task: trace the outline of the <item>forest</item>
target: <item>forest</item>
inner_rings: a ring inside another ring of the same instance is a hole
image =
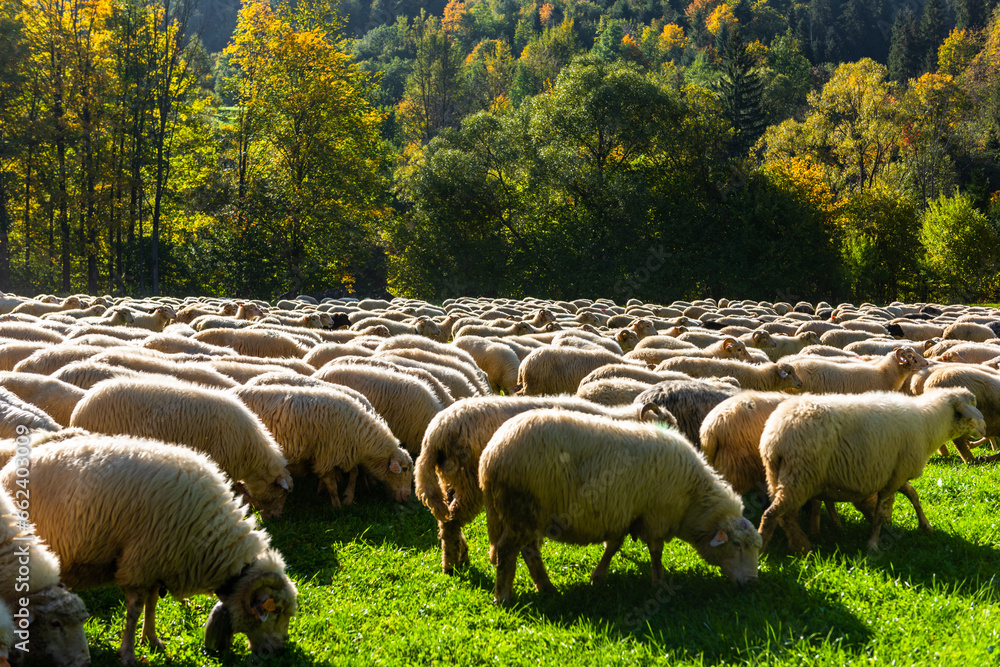
[[[553,0],[246,0],[0,0],[0,291],[129,295],[218,295],[271,298],[284,294],[398,295],[438,301],[462,295],[659,299],[735,296],[768,299],[997,301],[1000,296],[1000,11],[993,0]]]

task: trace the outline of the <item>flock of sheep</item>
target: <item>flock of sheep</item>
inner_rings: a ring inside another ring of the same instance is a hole
[[[126,625],[119,654],[123,664],[136,664],[136,631],[152,650],[164,649],[154,624],[158,597],[213,593],[219,598],[205,625],[205,645],[223,651],[242,633],[253,651],[268,654],[284,646],[297,597],[283,560],[249,509],[278,518],[296,477],[315,473],[335,508],[352,503],[357,488],[382,488],[390,501],[408,502],[412,488],[438,521],[445,573],[470,562],[463,527],[485,509],[497,603],[510,599],[519,554],[538,590],[552,588],[540,553],[544,539],[580,544],[605,543],[605,552],[590,579],[600,582],[627,535],[648,544],[653,582],[663,578],[662,546],[677,536],[740,585],[757,580],[759,556],[780,524],[794,552],[811,548],[798,516],[805,507],[812,535],[819,530],[823,502],[832,523],[839,524],[836,502],[852,502],[873,524],[869,547],[875,550],[898,491],[915,506],[921,529],[931,529],[910,482],[950,440],[968,464],[996,458],[970,452],[1000,432],[1000,314],[989,308],[892,303],[886,307],[714,300],[661,304],[456,298],[438,306],[404,299],[257,301],[0,296],[0,457],[0,659],[72,666],[89,664],[84,605],[72,590],[117,584],[126,598]],[[752,491],[770,498],[758,530],[744,517],[741,495]]]

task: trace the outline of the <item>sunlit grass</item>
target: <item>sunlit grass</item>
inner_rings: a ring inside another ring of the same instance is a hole
[[[494,574],[488,562],[484,516],[467,528],[472,567],[452,578],[441,573],[435,521],[420,504],[391,505],[381,497],[361,497],[354,506],[338,512],[310,493],[310,481],[299,483],[282,519],[266,523],[300,590],[300,613],[292,622],[289,648],[266,665],[316,665],[649,664],[991,664],[1000,661],[1000,596],[995,578],[1000,570],[1000,470],[994,467],[966,467],[956,457],[934,460],[915,485],[936,532],[922,533],[909,503],[900,497],[884,551],[870,556],[864,549],[870,528],[853,508],[842,506],[844,533],[829,530],[814,542],[815,552],[807,558],[789,556],[780,529],[770,552],[763,557],[759,584],[751,590],[738,590],[717,569],[707,566],[688,545],[674,541],[664,552],[668,583],[654,590],[645,546],[630,541],[615,560],[605,585],[590,587],[588,573],[600,558],[601,546],[577,547],[547,542],[542,553],[558,593],[536,594],[522,564],[518,566],[514,607],[501,609],[491,604]],[[202,627],[215,598],[199,595],[186,606],[168,597],[158,606],[159,628],[167,645],[167,655],[146,656],[152,665],[255,665],[239,635],[235,652],[222,656],[209,655],[202,649]],[[116,588],[83,592],[93,617],[87,625],[95,665],[115,665],[123,619],[122,595]]]

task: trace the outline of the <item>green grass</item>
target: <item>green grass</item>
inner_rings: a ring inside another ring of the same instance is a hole
[[[491,604],[494,574],[488,562],[484,515],[468,527],[472,567],[452,578],[441,573],[435,520],[415,499],[406,505],[392,505],[380,497],[363,497],[352,507],[337,512],[312,494],[313,480],[301,480],[281,519],[265,523],[298,586],[300,611],[292,623],[289,646],[281,656],[259,663],[248,655],[244,636],[236,637],[237,650],[227,655],[208,655],[202,647],[202,627],[215,598],[196,596],[187,607],[168,597],[158,605],[159,630],[168,647],[166,655],[139,656],[153,665],[322,665],[697,664],[1000,664],[1000,511],[1000,468],[965,466],[958,458],[935,458],[915,485],[936,532],[923,533],[907,500],[898,497],[893,526],[883,531],[885,550],[870,556],[864,549],[870,528],[853,508],[841,504],[846,528],[839,534],[826,523],[808,558],[789,556],[781,529],[762,561],[758,586],[742,591],[698,558],[691,547],[676,540],[664,549],[667,585],[654,590],[645,546],[630,541],[614,561],[605,585],[590,587],[588,573],[600,558],[601,546],[577,547],[548,542],[542,553],[558,593],[536,594],[522,562],[518,567],[513,608],[498,608]],[[115,655],[123,622],[123,601],[119,589],[107,588],[82,593],[93,616],[87,626],[94,666],[119,664]],[[747,512],[756,523],[761,510]]]

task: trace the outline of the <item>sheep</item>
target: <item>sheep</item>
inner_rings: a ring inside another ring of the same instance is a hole
[[[416,495],[438,520],[443,556],[443,571],[450,574],[454,568],[468,563],[468,551],[462,528],[479,514],[484,504],[478,480],[478,465],[481,453],[494,433],[505,421],[521,413],[541,408],[557,408],[571,411],[604,415],[610,418],[647,420],[674,423],[673,416],[653,406],[645,405],[608,408],[578,398],[566,396],[545,397],[483,397],[464,400],[442,411],[428,425],[415,466]]]
[[[942,339],[949,340],[954,339],[973,342],[983,342],[997,336],[990,327],[972,322],[956,322],[946,327],[942,335]]]
[[[820,336],[815,332],[808,331],[788,336],[772,332],[772,339],[775,343],[776,347],[763,350],[772,362],[776,362],[783,357],[797,354],[807,347],[813,345],[821,345]]]
[[[397,502],[406,502],[409,498],[413,472],[412,458],[400,445],[387,424],[367,410],[365,406],[339,391],[316,388],[271,385],[235,388],[232,392],[262,419],[281,447],[291,469],[305,468],[315,473],[326,487],[334,507],[341,506],[337,484],[337,471],[352,472],[352,481],[359,465],[384,484],[389,495]],[[353,499],[353,485],[349,484],[342,503],[349,506]]]
[[[360,366],[361,367],[374,368],[415,378],[420,381],[428,388],[443,408],[455,403],[455,399],[444,385],[434,376],[426,370],[418,368],[408,368],[384,358],[368,357],[341,357],[328,364],[324,368]]]
[[[23,437],[24,444],[17,445],[21,452],[6,469],[13,482],[5,490],[0,487],[0,609],[7,613],[6,624],[0,613],[0,664],[7,664],[6,659],[12,654],[32,658],[38,664],[81,666],[90,664],[90,656],[83,624],[88,617],[84,604],[78,596],[68,591],[60,579],[60,561],[50,548],[35,535],[35,528],[24,520],[19,508],[27,507],[30,492],[18,486],[18,471],[29,470],[29,438]],[[15,631],[10,611],[4,603],[18,610],[28,609],[27,626]],[[32,516],[34,515],[35,493],[30,498]],[[13,649],[19,644],[28,648],[27,653]],[[30,491],[35,492],[33,464]],[[26,570],[27,578],[18,575]]]
[[[782,391],[788,389],[800,389],[803,385],[792,365],[785,363],[768,363],[760,365],[752,365],[741,362],[716,359],[694,358],[681,358],[667,359],[655,369],[659,371],[671,371],[684,373],[693,378],[716,377],[734,377],[742,388],[761,391]]]
[[[803,396],[792,398],[779,405],[768,419],[761,437],[760,450],[772,503],[764,512],[760,526],[765,549],[773,534],[777,522],[781,520],[793,551],[804,553],[810,549],[809,541],[798,524],[797,510],[811,498],[860,502],[877,493],[869,550],[876,550],[882,522],[888,519],[895,494],[910,480],[919,477],[930,456],[946,441],[972,433],[985,434],[983,415],[975,408],[976,397],[967,389],[941,389],[910,398],[894,392],[870,392],[860,396],[844,395]],[[914,492],[913,499],[922,528],[930,529]]]
[[[689,350],[700,349],[694,343],[681,340],[679,338],[667,335],[654,335],[641,339],[634,349],[672,349]],[[713,336],[714,340],[708,343],[714,342],[722,337]]]
[[[159,306],[149,313],[133,313],[133,317],[132,326],[149,330],[155,332],[161,332],[172,320],[176,319],[176,313],[173,308],[166,306]]]
[[[588,374],[580,381],[579,389],[589,383],[604,379],[619,378],[626,378],[650,384],[655,384],[668,380],[675,380],[692,379],[685,374],[676,372],[656,372],[639,365],[619,363],[602,366]]]
[[[469,324],[454,330],[454,339],[457,340],[461,337],[473,336],[484,337],[497,337],[516,336],[539,333],[540,331],[527,322],[516,322],[507,327]]]
[[[519,368],[516,392],[522,395],[538,395],[568,393],[576,393],[581,380],[591,372],[604,365],[622,363],[622,356],[603,350],[586,350],[582,349],[549,347],[535,350],[522,361]]]
[[[257,376],[274,372],[283,373],[289,370],[281,366],[270,364],[252,364],[231,360],[225,357],[220,357],[206,362],[208,366],[230,379],[237,385],[241,385]]]
[[[102,364],[87,360],[68,364],[54,373],[50,377],[75,386],[85,391],[90,389],[97,383],[110,378],[135,378],[150,374],[137,371],[127,368]]]
[[[739,388],[730,385],[696,380],[672,380],[654,385],[636,397],[633,404],[643,405],[652,403],[676,417],[678,430],[700,449],[700,428],[707,414],[718,404],[739,392]]]
[[[434,352],[419,348],[392,348],[391,353],[395,356],[422,362],[445,366],[461,373],[480,394],[487,394],[491,393],[488,376],[475,363],[474,359],[462,350],[450,346],[451,350],[444,354]],[[381,344],[378,348],[378,353],[388,352]]]
[[[12,314],[24,314],[36,316],[36,317],[46,313],[56,312],[74,309],[81,309],[85,307],[79,297],[75,296],[71,296],[60,302],[54,303],[46,303],[38,301],[27,301],[20,304],[11,311]]]
[[[753,490],[766,494],[767,490],[765,473],[759,450],[760,438],[767,419],[778,406],[791,396],[786,393],[780,392],[744,391],[724,400],[709,411],[701,425],[699,435],[702,450],[707,460],[733,488],[737,494],[742,495]]]
[[[362,346],[348,343],[343,343],[327,342],[316,346],[311,349],[303,359],[304,362],[318,369],[330,361],[342,356],[372,356],[374,352]]]
[[[603,581],[611,560],[629,534],[648,544],[654,585],[663,578],[662,548],[674,536],[690,543],[709,564],[716,565],[732,580],[741,585],[756,581],[761,538],[743,515],[741,500],[678,433],[648,425],[619,423],[601,417],[540,409],[510,419],[496,432],[480,458],[479,473],[485,501],[491,561],[498,567],[494,601],[501,604],[510,600],[519,550],[539,591],[553,588],[540,557],[542,538],[578,544],[605,542],[605,554],[590,576],[593,583]]]
[[[901,341],[893,339],[870,339],[855,342],[849,344],[844,347],[844,351],[858,356],[870,355],[883,356],[891,352],[900,346]]]
[[[750,362],[752,358],[743,342],[731,337],[727,337],[703,349],[637,349],[625,355],[625,359],[637,360],[649,363],[661,363],[666,359],[684,356],[727,359]]]
[[[57,344],[63,342],[63,336],[56,332],[31,323],[12,321],[0,322],[0,338],[22,341],[32,343],[44,343]]]
[[[143,341],[141,347],[167,354],[183,353],[188,354],[200,354],[223,357],[238,354],[233,348],[212,345],[183,336],[162,334],[150,336]]]
[[[413,377],[377,368],[366,368],[358,366],[334,365],[318,370],[313,377],[328,382],[345,385],[362,393],[386,421],[393,433],[414,458],[419,454],[422,440],[428,424],[442,408],[427,384]]]
[[[812,393],[843,393],[847,394],[874,391],[898,391],[909,376],[927,366],[929,362],[910,348],[901,347],[884,356],[876,365],[860,362],[835,362],[818,358],[795,358],[789,361],[803,383],[800,391]]]
[[[375,415],[380,416],[365,395],[354,389],[343,385],[338,385],[315,378],[293,374],[271,372],[251,378],[243,386],[268,386],[277,385],[298,387],[321,388],[343,394],[361,404],[366,410]]]
[[[297,611],[296,588],[284,573],[284,562],[279,553],[270,547],[268,534],[256,529],[254,516],[246,517],[246,505],[232,497],[226,478],[206,455],[151,440],[70,432],[34,448],[31,458],[32,516],[39,534],[61,560],[63,580],[76,589],[118,584],[126,598],[126,625],[118,655],[125,665],[136,665],[135,636],[139,615],[146,606],[142,637],[155,651],[165,648],[155,629],[155,605],[163,589],[178,598],[214,591],[219,598],[205,626],[205,645],[209,650],[228,649],[234,632],[246,633],[253,653],[267,655],[283,648],[287,638],[289,619]],[[0,481],[9,491],[17,481],[10,464],[0,472]]]
[[[985,437],[993,437],[1000,436],[1000,378],[987,370],[975,366],[939,365],[933,368],[920,387],[920,394],[932,389],[951,388],[963,388],[972,392],[976,399],[976,406],[983,415],[986,430]],[[994,456],[974,458],[971,452],[969,439],[964,436],[953,439],[953,443],[965,463],[979,463],[996,460],[1000,457]],[[939,451],[943,454],[947,452],[946,443]]]
[[[146,330],[138,330],[121,327],[98,325],[86,325],[77,327],[66,336],[65,342],[70,342],[89,335],[101,335],[120,339],[126,342],[134,342],[144,340],[150,336],[150,332]]]
[[[139,348],[128,349],[120,348],[112,348],[90,358],[94,363],[125,368],[143,373],[169,376],[186,382],[223,389],[235,386],[236,382],[213,368],[186,363],[178,363],[178,358]]]
[[[991,360],[1000,354],[1000,346],[982,343],[966,342],[963,341],[933,356],[939,359],[948,352],[959,355],[968,363],[980,364]]]
[[[96,433],[145,437],[184,445],[209,454],[232,479],[237,490],[266,517],[280,515],[287,495],[291,489],[291,479],[279,447],[260,420],[233,396],[198,386],[160,378],[111,379],[95,385],[77,405],[69,424]]]
[[[856,342],[869,340],[875,337],[873,334],[863,331],[845,329],[829,331],[821,335],[820,340],[822,345],[843,349],[848,345]]]
[[[0,347],[0,370],[7,371],[12,370],[17,363],[38,351],[52,346],[46,343],[9,342],[1,341],[3,343]]]
[[[134,322],[134,314],[126,308],[122,307],[117,307],[107,310],[101,317],[95,317],[81,318],[80,322],[86,322],[93,325],[104,327],[120,327],[132,325]]]
[[[419,369],[427,372],[438,382],[443,385],[449,395],[455,399],[460,399],[475,396],[482,395],[481,391],[470,383],[464,374],[445,365],[420,361],[403,356],[394,353],[378,353],[372,358],[389,362],[404,369]]]
[[[474,360],[478,367],[484,371],[487,375],[491,389],[495,393],[511,394],[515,391],[520,360],[515,352],[508,345],[477,337],[461,337],[453,344],[458,348],[468,353]]]
[[[230,317],[234,317],[237,312],[238,305],[232,302],[228,302],[221,305],[220,309],[209,308],[197,304],[193,304],[180,309],[176,311],[175,321],[181,323],[189,324],[196,318],[203,315]]]
[[[90,358],[105,351],[106,348],[67,344],[42,348],[15,364],[11,370],[16,372],[33,373],[44,375],[50,375],[64,366],[70,363]]]
[[[630,404],[641,393],[650,388],[653,384],[627,378],[609,378],[581,384],[575,396],[603,405],[609,406]]]
[[[192,339],[213,345],[232,348],[242,355],[261,357],[284,357],[303,358],[309,350],[293,339],[279,332],[263,330],[235,329],[209,329],[199,331]]]
[[[73,409],[85,393],[82,389],[52,377],[28,373],[0,372],[0,385],[13,393],[23,400],[41,409],[61,426],[68,426]]]
[[[25,427],[29,432],[40,431],[58,431],[61,427],[53,418],[39,408],[23,400],[6,388],[0,387],[0,439],[13,438],[22,433]]]
[[[379,326],[383,327],[388,330],[389,334],[394,336],[407,334],[414,335],[418,334],[417,328],[413,325],[380,317],[368,317],[352,324],[348,331],[358,332],[362,332],[372,327]],[[435,324],[434,328],[437,328]]]
[[[944,331],[944,327],[928,322],[915,322],[897,319],[892,321],[887,324],[886,328],[889,334],[895,338],[906,339],[917,342],[924,341],[933,338],[942,338]]]

